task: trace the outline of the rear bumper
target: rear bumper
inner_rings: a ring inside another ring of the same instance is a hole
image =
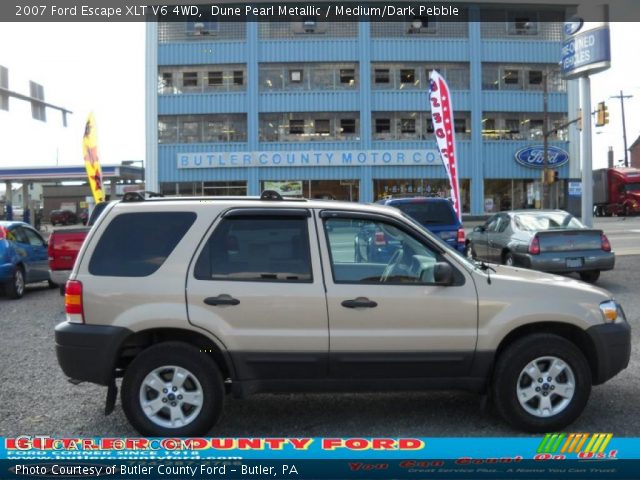
[[[59,364],[66,375],[73,379],[90,382],[106,386],[112,378],[120,346],[126,337],[134,332],[121,327],[97,325],[75,324],[64,322],[57,325],[55,329],[56,353]]]
[[[540,271],[556,273],[564,273],[596,270],[601,271],[612,270],[615,265],[615,254],[612,252],[596,251],[577,251],[573,252],[557,252],[543,253],[539,255],[532,255],[526,254],[521,258],[523,266]],[[583,259],[581,267],[571,267],[567,266],[567,259],[576,259],[579,258]]]
[[[58,285],[64,286],[69,278],[70,274],[71,274],[71,270],[49,270],[50,276],[51,281]]]
[[[594,345],[596,350],[596,371],[593,380],[593,384],[597,385],[605,382],[627,367],[629,362],[631,349],[631,328],[627,322],[616,324],[604,324],[591,327],[586,330]]]

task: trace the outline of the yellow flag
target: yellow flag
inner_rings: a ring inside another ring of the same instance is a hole
[[[97,148],[97,139],[95,121],[92,113],[90,113],[86,123],[83,139],[83,156],[86,170],[91,189],[96,204],[105,201],[105,196],[103,188],[102,175]]]

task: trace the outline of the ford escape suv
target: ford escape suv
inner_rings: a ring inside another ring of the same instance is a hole
[[[592,385],[604,383],[627,366],[630,353],[630,329],[623,311],[607,291],[571,279],[512,267],[473,263],[439,240],[404,213],[386,206],[284,198],[275,192],[266,192],[260,197],[181,198],[147,199],[109,204],[85,240],[65,290],[66,321],[55,327],[56,355],[65,374],[73,379],[107,386],[107,412],[114,410],[119,376],[122,408],[130,422],[142,435],[175,436],[206,434],[221,414],[226,393],[240,397],[256,392],[460,389],[489,393],[501,416],[517,428],[534,432],[561,430],[576,419],[585,408]],[[386,262],[374,261],[354,256],[354,238],[366,226],[381,231],[399,247]]]

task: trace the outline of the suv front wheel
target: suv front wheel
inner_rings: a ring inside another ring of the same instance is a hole
[[[571,342],[559,336],[551,334],[534,334],[523,338],[508,346],[500,356],[495,367],[492,393],[497,410],[505,420],[517,428],[532,432],[545,432],[560,431],[573,422],[581,413],[585,407],[591,390],[592,380],[590,368],[582,352]]]
[[[122,384],[121,400],[125,414],[132,425],[143,435],[163,437],[204,435],[212,428],[222,412],[224,392],[222,378],[217,365],[208,355],[187,344],[179,342],[164,342],[150,347],[138,355],[127,368]]]

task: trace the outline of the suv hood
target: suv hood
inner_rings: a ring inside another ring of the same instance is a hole
[[[596,304],[613,298],[612,294],[604,289],[567,276],[558,275],[517,267],[490,264],[496,271],[489,271],[492,284],[487,287],[495,287],[495,292],[499,289],[504,291],[506,295],[512,295],[535,302],[545,301],[560,302],[564,301],[579,302],[585,302]],[[480,279],[476,279],[477,284],[488,283]],[[480,270],[475,270],[480,273]]]

